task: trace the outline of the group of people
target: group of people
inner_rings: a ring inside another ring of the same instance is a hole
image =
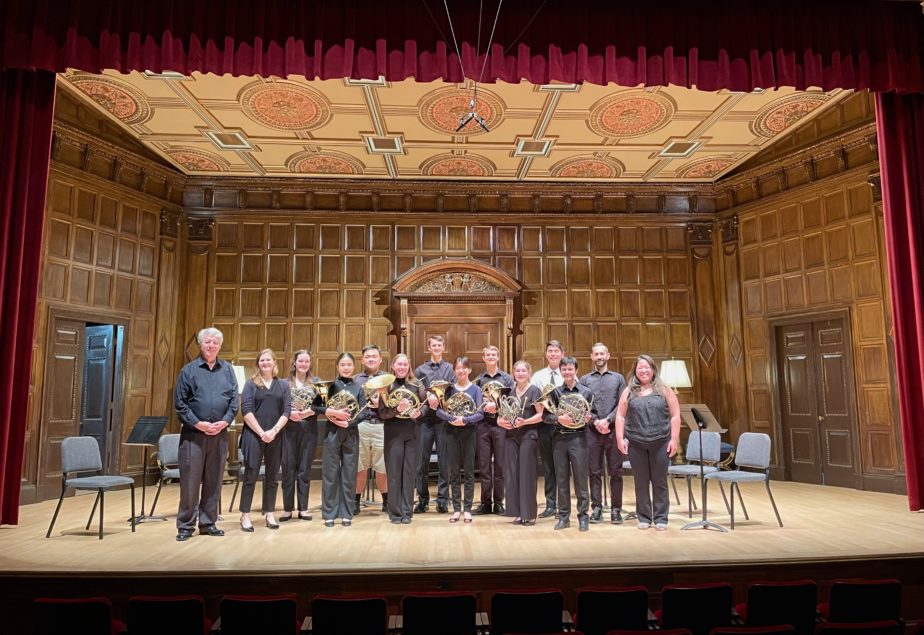
[[[199,331],[200,356],[180,370],[175,389],[175,407],[182,426],[179,456],[180,486],[177,541],[185,541],[195,533],[217,536],[225,533],[216,526],[219,494],[228,448],[227,429],[240,409],[245,423],[240,439],[244,470],[240,507],[240,530],[253,533],[252,502],[261,464],[265,466],[262,506],[266,528],[278,529],[282,521],[313,519],[308,509],[310,470],[320,436],[322,445],[322,517],[326,527],[349,526],[359,511],[368,468],[372,468],[391,524],[407,524],[430,509],[429,469],[432,448],[436,445],[438,470],[436,508],[453,522],[472,523],[474,515],[490,513],[512,517],[514,525],[532,526],[538,518],[557,516],[556,531],[571,526],[571,481],[577,497],[577,519],[581,532],[602,521],[604,464],[609,480],[611,523],[622,524],[623,462],[627,456],[634,472],[638,529],[667,529],[669,505],[668,469],[679,443],[680,415],[676,394],[659,379],[655,361],[644,354],[637,358],[628,379],[608,368],[610,353],[602,342],[591,347],[592,371],[578,377],[578,362],[554,339],[546,343],[546,367],[533,372],[529,362],[518,360],[509,374],[499,368],[499,350],[491,345],[482,351],[486,370],[473,379],[469,358],[459,356],[452,364],[444,359],[445,343],[440,335],[428,338],[429,360],[414,369],[405,353],[391,358],[391,377],[383,377],[381,350],[373,344],[362,349],[360,374],[350,352],[337,357],[337,379],[325,383],[311,373],[311,355],[306,349],[294,352],[287,377],[280,377],[277,358],[269,348],[261,352],[240,396],[232,365],[218,358],[224,336],[215,328]],[[540,457],[544,476],[545,509],[539,514],[536,494]],[[474,508],[474,472],[476,456],[481,479],[481,503]],[[275,516],[279,467],[282,471],[283,514]],[[318,416],[324,416],[328,424],[319,427]]]

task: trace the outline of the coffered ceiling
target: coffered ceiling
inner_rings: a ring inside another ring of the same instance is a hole
[[[120,123],[143,144],[189,175],[344,177],[356,178],[606,182],[712,182],[770,145],[783,134],[807,123],[849,95],[850,91],[799,91],[783,89],[751,93],[699,91],[671,86],[646,89],[613,86],[504,84],[478,85],[474,110],[490,131],[470,121],[459,131],[460,119],[471,113],[472,85],[433,83],[340,80],[310,81],[295,76],[287,79],[202,75],[170,75],[67,72],[59,77],[63,86]]]

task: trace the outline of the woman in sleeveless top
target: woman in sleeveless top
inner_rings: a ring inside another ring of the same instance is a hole
[[[541,396],[541,390],[536,386],[530,384],[531,368],[528,362],[521,360],[514,365],[513,373],[516,384],[508,395],[517,398],[522,406],[522,413],[514,422],[498,416],[497,424],[506,430],[505,441],[506,509],[507,516],[514,516],[513,524],[518,525],[530,526],[535,524],[538,510],[536,496],[538,476],[537,470],[539,433],[538,426],[542,421],[543,405],[536,403]]]
[[[312,355],[305,348],[297,351],[293,354],[288,382],[293,396],[298,395],[301,409],[297,409],[294,404],[284,433],[282,468],[283,473],[282,484],[284,513],[278,518],[281,523],[291,519],[297,503],[298,517],[302,520],[311,520],[312,516],[308,510],[311,466],[315,456],[318,442],[318,418],[312,407],[317,391],[314,385],[319,379],[311,374]]]
[[[634,477],[638,523],[638,529],[647,529],[653,525],[659,530],[667,530],[670,501],[668,486],[668,472],[670,463],[678,448],[680,424],[679,403],[674,392],[659,379],[657,366],[653,359],[646,355],[639,355],[630,375],[629,384],[622,394],[617,407],[615,430],[616,441],[621,452],[628,455]]]

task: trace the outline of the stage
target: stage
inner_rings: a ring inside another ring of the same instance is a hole
[[[51,539],[44,538],[56,501],[22,507],[20,525],[0,528],[0,577],[13,592],[4,596],[4,603],[23,602],[36,595],[105,594],[119,598],[142,593],[199,593],[213,598],[223,593],[295,592],[303,594],[350,592],[381,592],[395,602],[408,590],[470,589],[482,592],[511,586],[560,587],[569,595],[579,586],[644,583],[653,592],[666,583],[723,579],[736,584],[736,597],[753,579],[814,577],[821,584],[839,577],[874,576],[898,577],[906,585],[906,612],[913,618],[924,606],[924,514],[909,513],[905,496],[783,482],[771,484],[785,527],[779,528],[762,484],[742,486],[750,521],[736,507],[736,530],[725,533],[703,530],[681,531],[688,521],[684,483],[678,482],[682,505],[672,504],[669,531],[637,530],[635,522],[592,524],[589,532],[579,533],[575,517],[569,530],[553,531],[554,519],[540,519],[534,527],[515,526],[504,516],[476,516],[472,524],[448,523],[448,515],[431,512],[415,516],[412,525],[391,525],[377,505],[365,508],[350,527],[325,528],[317,510],[312,521],[289,521],[276,532],[265,528],[260,515],[254,514],[255,534],[240,532],[237,512],[226,512],[232,489],[224,486],[224,537],[195,536],[184,544],[174,541],[178,486],[165,486],[157,511],[167,514],[167,521],[141,523],[133,535],[128,525],[129,493],[124,490],[107,494],[105,540],[97,540],[95,520],[88,532],[84,527],[94,499],[86,495],[66,499]],[[715,484],[710,487],[710,519],[727,527],[730,521]],[[311,504],[319,504],[319,482],[313,482]],[[630,478],[626,479],[627,507],[634,500]],[[154,490],[148,487],[148,506]]]

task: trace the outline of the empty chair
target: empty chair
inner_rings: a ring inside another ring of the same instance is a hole
[[[767,434],[747,432],[741,435],[738,442],[735,459],[737,469],[729,471],[717,471],[705,475],[706,483],[713,481],[732,483],[730,495],[731,501],[730,509],[731,529],[735,528],[734,502],[736,489],[742,504],[745,519],[749,519],[741,494],[739,484],[743,482],[765,482],[767,493],[780,527],[783,525],[770,489],[769,470],[771,451],[771,440]],[[761,470],[758,472],[747,471],[750,469]],[[703,505],[707,504],[704,499]]]
[[[648,591],[644,586],[621,588],[585,588],[576,590],[576,604],[575,627],[587,635],[604,635],[614,629],[645,630],[648,626]]]
[[[418,593],[405,595],[402,601],[402,623],[401,632],[405,635],[431,635],[434,631],[434,625],[438,625],[440,635],[475,635],[477,631],[476,620],[476,597],[474,593],[433,592],[431,593]]]
[[[562,614],[564,602],[563,593],[557,589],[541,589],[537,590],[508,590],[495,592],[491,598],[490,635],[521,634],[537,634],[556,633],[563,630]]]
[[[901,620],[901,583],[894,579],[853,579],[835,581],[830,588],[829,602],[820,604],[817,609],[826,620],[836,623],[876,622],[886,620]]]
[[[178,463],[178,455],[180,439],[180,434],[168,434],[160,436],[158,444],[157,460],[160,472],[160,475],[154,501],[151,508],[150,515],[153,516],[163,485],[170,480],[178,481],[180,477]]]
[[[718,627],[711,630],[709,635],[793,635],[797,632],[795,628],[787,623],[782,625],[751,627],[746,626],[730,627]]]
[[[91,436],[78,436],[64,438],[61,444],[62,478],[61,493],[45,538],[50,537],[63,501],[67,488],[79,490],[96,490],[97,494],[86,527],[88,531],[98,505],[100,511],[98,539],[103,540],[104,502],[104,492],[113,489],[127,485],[131,487],[131,529],[134,533],[136,523],[134,485],[134,479],[125,476],[100,474],[92,476],[68,477],[69,473],[102,472],[102,464],[98,442]]]
[[[669,475],[684,477],[687,485],[688,499],[688,515],[692,518],[692,512],[695,506],[691,483],[693,477],[699,477],[701,468],[704,475],[719,470],[715,465],[720,459],[721,440],[719,432],[707,432],[702,433],[702,452],[700,446],[700,432],[694,432],[690,434],[686,450],[686,464],[673,465],[669,466]],[[673,489],[679,505],[679,498],[676,487],[675,479],[671,479]]]
[[[61,633],[75,632],[79,631],[82,635],[111,635],[122,630],[125,624],[113,623],[111,615],[111,602],[106,598],[38,598],[33,603],[33,634],[38,635],[57,635]],[[96,445],[96,440],[91,439]]]
[[[818,635],[904,635],[905,625],[896,620],[883,620],[883,621],[852,623],[822,623],[817,626],[815,633]]]
[[[229,472],[235,479],[235,483],[230,504],[229,505],[228,512],[232,512],[234,504],[244,473],[243,451],[238,447],[237,457],[238,459],[238,464],[237,468],[233,470],[229,470]],[[265,465],[261,462],[258,476],[262,478],[265,474]]]
[[[275,634],[298,633],[300,626],[297,619],[295,597],[291,595],[259,596],[246,596],[230,595],[222,598],[220,607],[221,635],[251,635],[255,633],[271,633]]]
[[[172,635],[208,635],[211,628],[211,621],[206,618],[204,602],[202,596],[135,596],[128,600],[126,611],[127,621],[127,635],[161,635],[166,632]]]
[[[387,606],[384,597],[345,597],[320,595],[315,597],[311,604],[312,631],[313,635],[353,635],[361,633],[365,635],[385,635],[387,630]]]
[[[667,585],[662,590],[662,608],[659,614],[659,622],[664,629],[688,628],[696,635],[707,635],[712,628],[731,626],[732,586],[726,583],[709,583],[697,585]]]
[[[817,591],[817,584],[809,579],[777,582],[756,582],[750,585],[746,602],[736,606],[736,610],[745,626],[752,627],[774,626],[780,624],[791,624],[800,635],[811,635],[814,631],[816,619]]]

